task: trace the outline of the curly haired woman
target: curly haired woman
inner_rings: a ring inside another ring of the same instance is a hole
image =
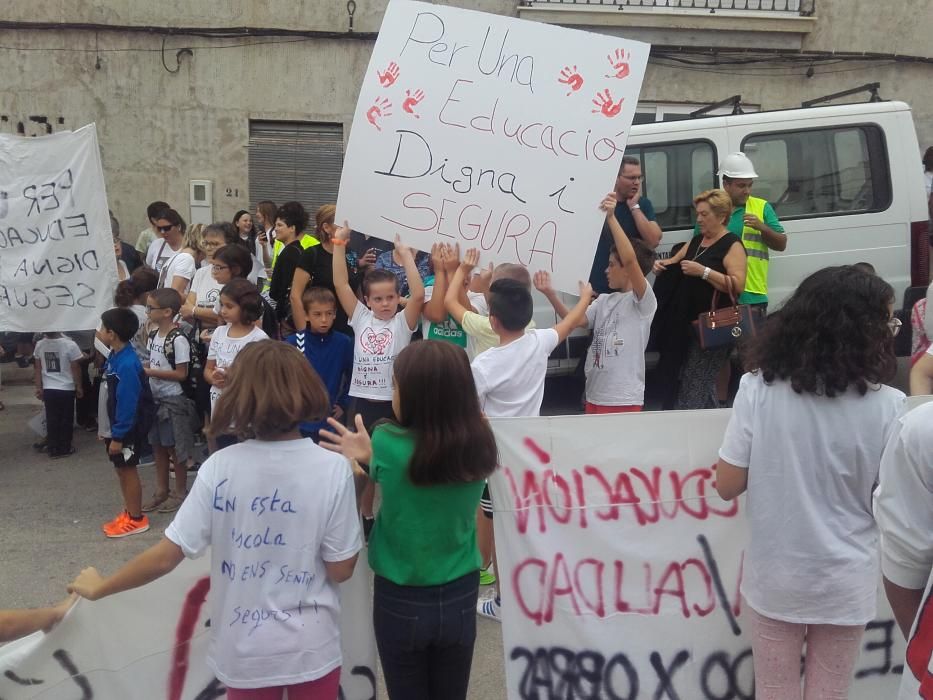
[[[872,491],[878,477],[882,451],[904,405],[904,393],[882,384],[894,377],[896,366],[892,340],[898,325],[892,322],[893,289],[880,278],[848,266],[822,269],[806,279],[778,313],[770,317],[750,349],[751,372],[743,376],[717,466],[717,489],[722,497],[731,500],[747,490],[747,513],[751,536],[746,550],[742,594],[749,611],[757,699],[790,700],[846,697],[865,624],[874,619],[878,577],[878,532],[872,511]],[[802,695],[800,661],[806,638],[805,670]]]

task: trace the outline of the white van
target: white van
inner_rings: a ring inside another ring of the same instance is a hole
[[[723,155],[740,150],[751,158],[759,175],[752,193],[772,203],[788,234],[787,251],[771,253],[769,280],[769,307],[776,308],[810,272],[828,266],[868,261],[894,288],[899,302],[907,286],[927,284],[928,218],[919,147],[910,108],[902,102],[877,102],[704,118],[633,126],[625,154],[640,157],[645,178],[644,193],[651,200],[664,235],[657,254],[666,258],[673,246],[692,237],[694,218],[692,199],[697,193],[718,186],[717,167]],[[588,341],[585,332],[570,337],[551,357],[549,374],[571,372]],[[554,314],[546,299],[535,293],[535,320],[539,327],[554,325]]]

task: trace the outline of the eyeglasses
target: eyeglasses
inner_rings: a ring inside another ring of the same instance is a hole
[[[205,240],[200,243],[200,248],[215,248],[224,245],[222,242],[214,241],[209,241]]]
[[[632,176],[624,175],[620,173],[618,177],[631,181],[645,182],[645,175]]]
[[[220,271],[224,270],[229,269],[229,266],[218,264],[213,264],[212,267],[213,271]]]
[[[167,226],[158,226],[157,225],[156,230],[161,233],[166,233],[172,229],[175,228],[175,225],[169,225]]]
[[[162,310],[165,308],[163,307],[155,307],[148,305],[145,308],[147,313],[150,313],[154,311]]]
[[[903,325],[901,320],[896,317],[891,317],[887,323],[892,335],[897,336]]]

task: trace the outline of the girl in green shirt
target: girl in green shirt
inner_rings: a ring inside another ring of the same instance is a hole
[[[448,343],[419,342],[408,346],[397,356],[393,368],[393,409],[396,420],[376,426],[371,439],[357,415],[355,433],[331,419],[332,432],[321,430],[321,444],[350,458],[359,477],[366,475],[381,486],[383,499],[369,541],[369,562],[375,574],[373,617],[375,634],[390,699],[458,700],[466,698],[476,632],[475,612],[481,563],[476,538],[475,516],[486,477],[496,468],[497,450],[493,433],[481,411],[467,355],[463,349]]]

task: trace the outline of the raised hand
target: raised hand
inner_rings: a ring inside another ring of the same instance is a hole
[[[378,123],[379,118],[391,116],[391,111],[392,103],[386,98],[377,98],[372,106],[367,110],[366,115],[367,120],[378,130],[382,130]]]
[[[403,102],[402,107],[403,111],[414,116],[416,119],[421,117],[413,111],[414,107],[418,105],[423,100],[425,96],[422,90],[418,89],[413,93],[409,90],[405,91],[406,98]]]
[[[620,48],[615,50],[614,54],[609,54],[607,58],[611,67],[611,72],[604,76],[608,78],[625,79],[630,73],[630,69],[628,61],[630,60],[630,53]]]
[[[588,282],[579,281],[579,286],[580,296],[581,300],[585,299],[588,304],[593,297],[593,290],[591,284]]]
[[[597,92],[595,97],[592,101],[596,108],[592,110],[592,113],[601,113],[609,118],[617,116],[621,111],[624,98],[620,98],[618,102],[615,103],[608,88],[601,92]]]
[[[320,445],[327,449],[341,454],[348,459],[364,464],[370,464],[372,457],[372,449],[370,437],[365,427],[362,415],[356,414],[355,419],[356,432],[352,431],[333,418],[328,418],[328,424],[332,430],[320,430],[319,435],[321,440]]]
[[[443,252],[442,256],[443,260],[442,265],[451,277],[456,270],[460,263],[460,255],[459,242],[453,245],[447,244],[443,244]]]
[[[545,295],[553,291],[550,274],[546,271],[538,271],[534,273],[533,280],[533,284],[535,289]]]
[[[352,229],[349,226],[348,222],[345,219],[342,225],[336,227],[334,232],[331,239],[345,241],[349,241]]]
[[[617,202],[616,194],[614,192],[607,194],[598,207],[608,216],[614,215]]]
[[[466,251],[463,259],[460,265],[468,275],[479,264],[480,256],[480,249],[472,248]]]
[[[396,234],[394,241],[395,249],[398,253],[400,258],[404,261],[409,258],[414,262],[414,254],[411,248],[403,244],[400,235]]]
[[[578,72],[577,66],[568,67],[566,65],[560,72],[558,83],[565,84],[571,89],[567,93],[568,97],[574,92],[579,90],[582,86],[584,82],[583,78]]]
[[[395,83],[398,78],[400,73],[398,65],[394,61],[389,63],[389,64],[385,71],[381,73],[377,71],[377,76],[381,85],[384,87],[389,87]]]

